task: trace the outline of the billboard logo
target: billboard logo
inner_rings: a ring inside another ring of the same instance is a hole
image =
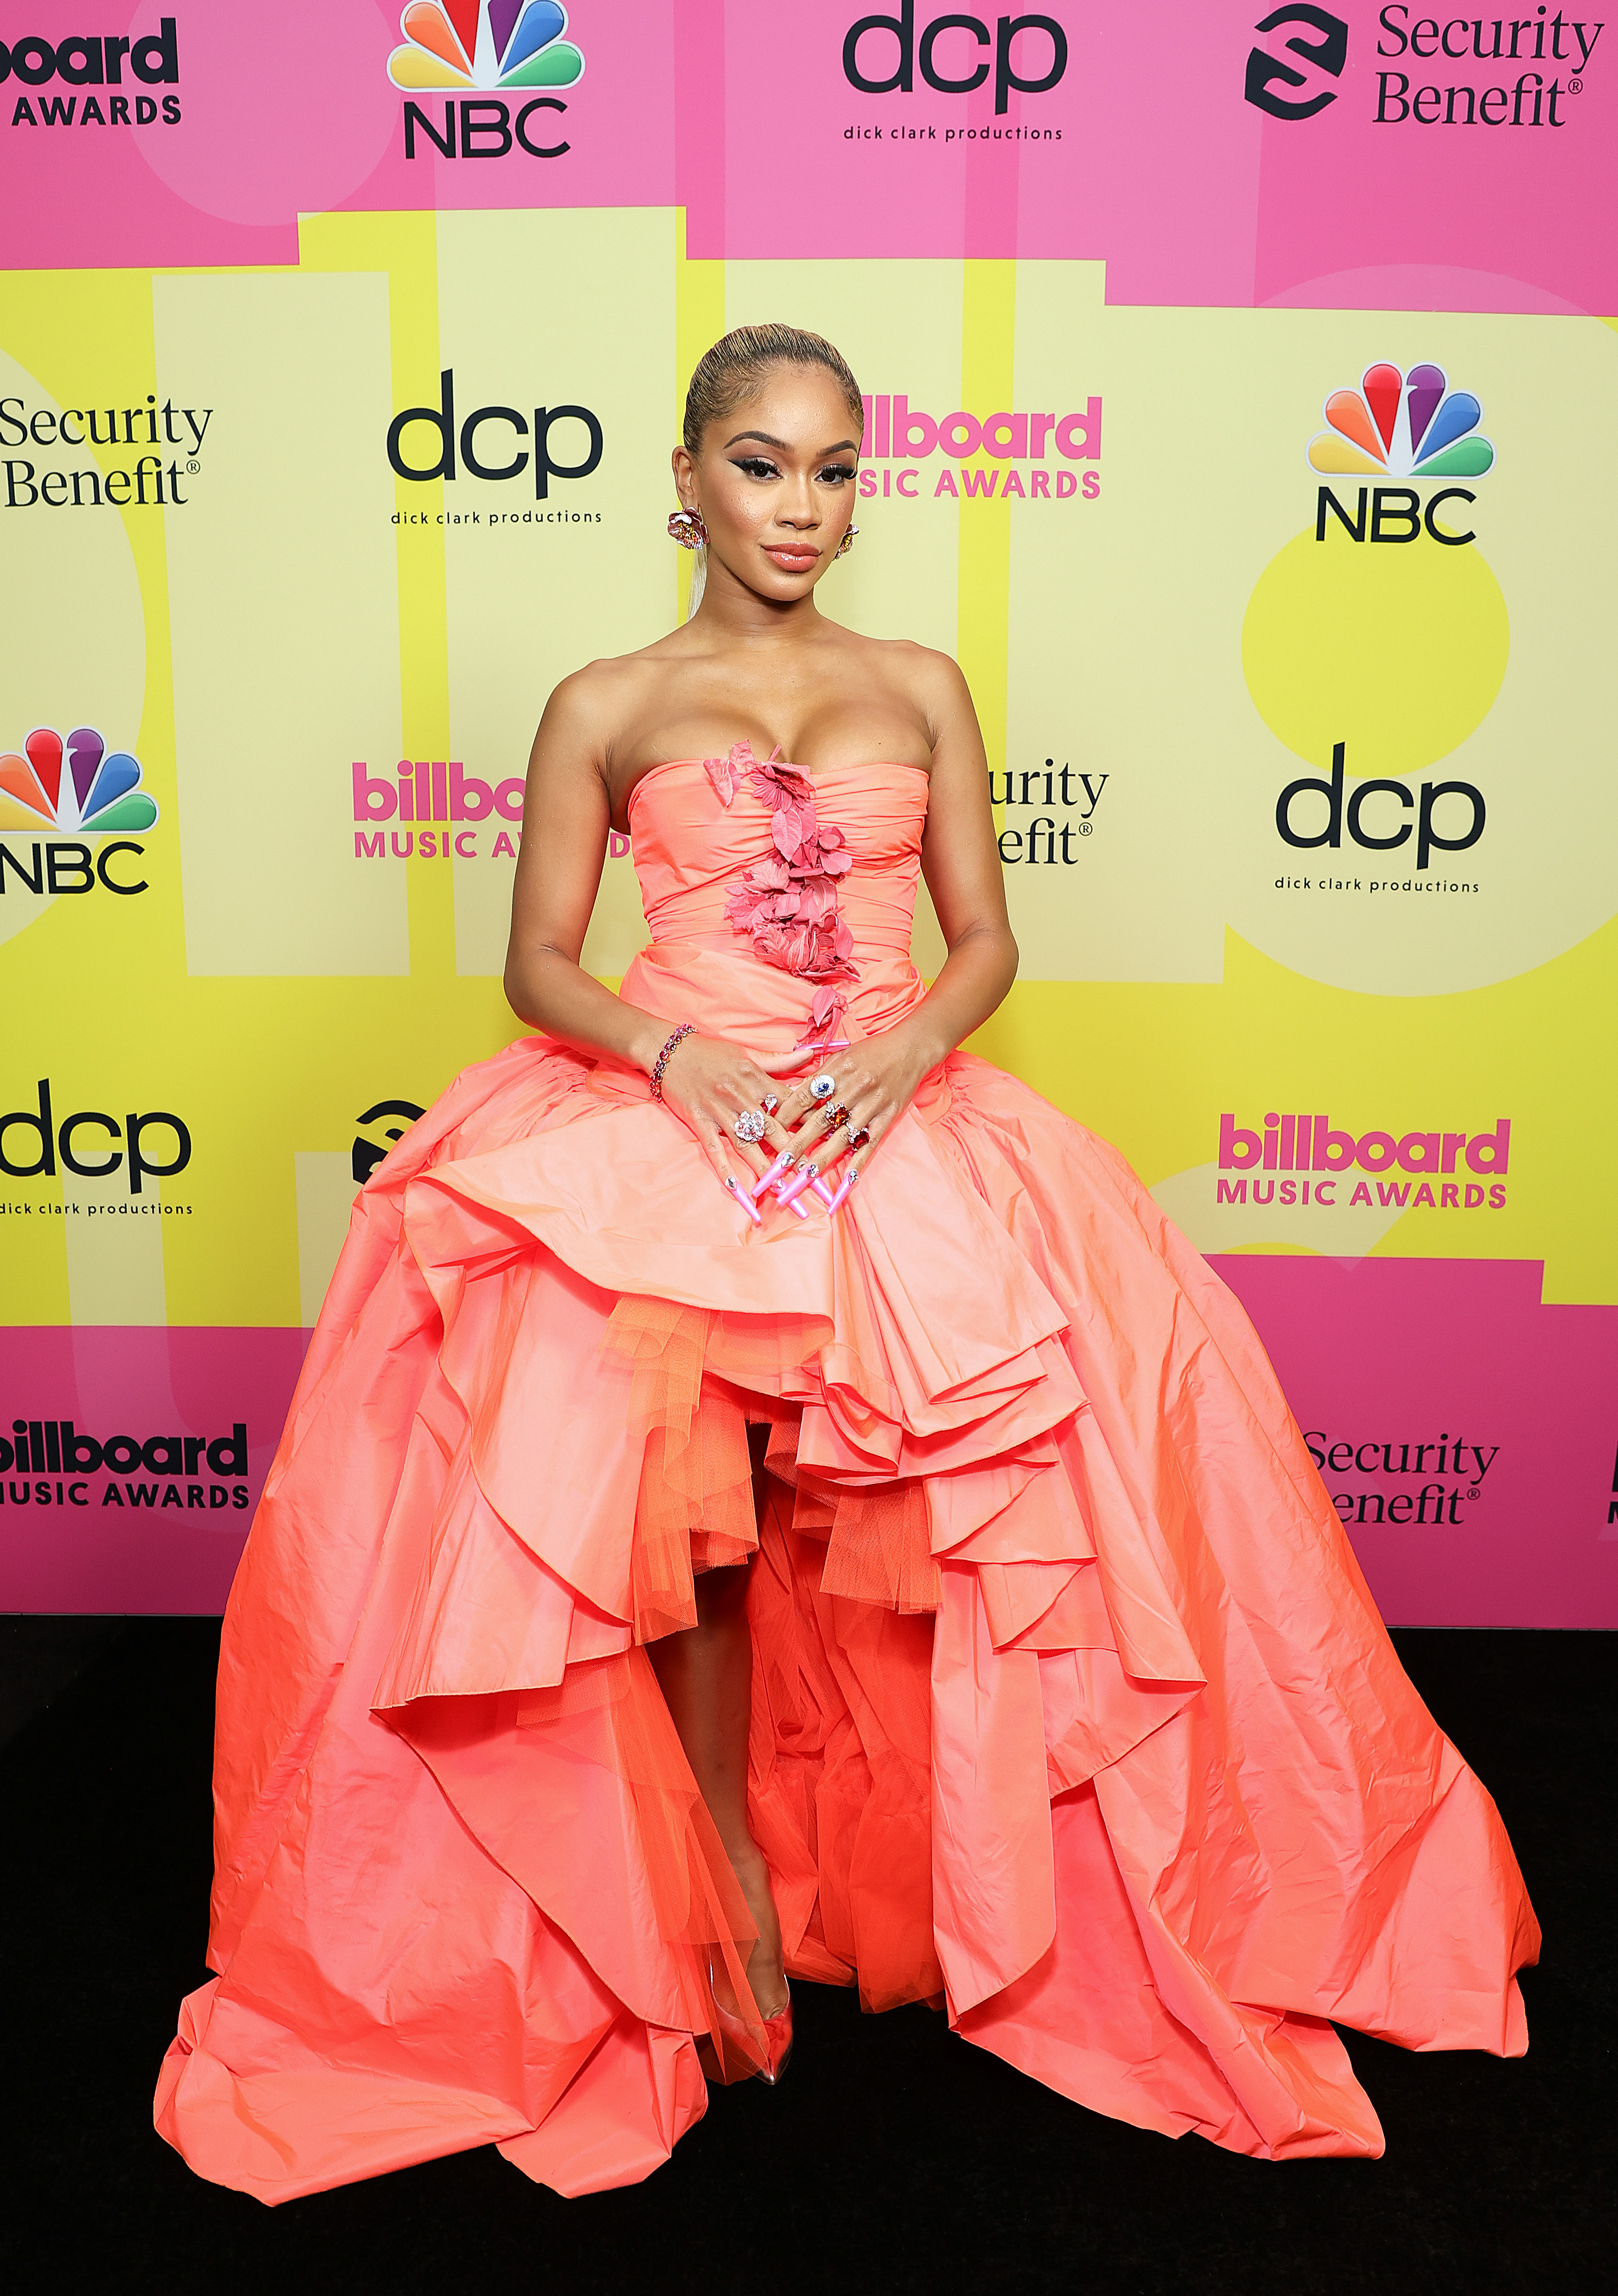
[[[1367,473],[1421,478],[1478,477],[1491,471],[1496,455],[1492,442],[1476,432],[1483,411],[1478,398],[1469,391],[1449,390],[1443,369],[1432,364],[1417,365],[1405,375],[1393,364],[1378,363],[1366,369],[1360,389],[1344,388],[1330,393],[1322,410],[1329,429],[1312,438],[1307,454],[1311,468],[1327,475]]]
[[[1063,470],[1058,463],[1100,463],[1103,403],[1100,395],[1089,396],[1083,409],[1065,414],[1001,411],[981,416],[961,408],[937,419],[911,406],[906,393],[866,394],[861,452],[868,465],[859,474],[860,496],[919,499],[919,463],[939,454],[947,458],[931,490],[933,496],[989,499],[1095,499],[1101,490],[1099,472]],[[964,464],[981,456],[988,459],[954,473],[947,462]],[[912,466],[896,471],[869,466],[897,463]]]
[[[352,762],[353,818],[355,824],[398,824],[390,830],[362,827],[355,829],[355,858],[443,859],[515,858],[516,848],[509,831],[499,824],[521,824],[526,782],[519,776],[493,783],[467,774],[460,761],[399,760],[396,783],[370,774],[366,761]],[[494,841],[487,856],[480,856],[476,829],[464,825],[489,822],[494,816]]]
[[[569,86],[584,76],[584,58],[576,45],[560,37],[568,26],[568,11],[555,0],[411,0],[399,19],[405,43],[393,51],[387,65],[391,80],[402,89],[482,89]]]
[[[159,117],[159,98],[150,94],[107,94],[108,89],[127,87],[123,67],[127,59],[134,80],[149,87],[176,85],[180,79],[176,18],[163,16],[157,34],[141,37],[69,36],[55,43],[34,35],[0,44],[0,84],[10,78],[20,85],[10,123],[13,126],[150,125]],[[160,98],[160,117],[166,124],[177,124],[182,115],[178,97],[169,94]],[[53,80],[77,93],[30,98],[27,91],[41,89]]]
[[[109,1480],[102,1486],[99,1505],[159,1511],[169,1506],[206,1512],[248,1507],[248,1423],[234,1422],[229,1433],[212,1437],[167,1432],[140,1438],[126,1433],[96,1438],[79,1431],[73,1420],[14,1418],[11,1423],[11,1436],[0,1441],[0,1504],[89,1506],[89,1476],[150,1477],[151,1480]]]
[[[1311,75],[1254,45],[1246,61],[1245,100],[1279,120],[1297,121],[1315,116],[1336,99],[1337,88],[1318,86],[1311,95],[1287,94],[1281,90],[1303,90],[1311,85]],[[1265,35],[1287,26],[1303,25],[1320,34],[1319,40],[1311,40],[1295,33],[1282,43],[1286,51],[1334,80],[1339,79],[1346,65],[1348,27],[1341,19],[1303,0],[1294,0],[1263,18],[1254,29]]]
[[[152,828],[159,816],[156,801],[140,786],[143,770],[135,757],[122,751],[107,754],[102,735],[91,727],[79,727],[64,739],[51,728],[37,728],[27,736],[23,753],[0,754],[0,831],[79,830],[89,834],[139,833]]]
[[[1216,1197],[1219,1204],[1298,1205],[1336,1209],[1472,1210],[1505,1209],[1512,1120],[1501,1117],[1491,1130],[1472,1135],[1464,1128],[1412,1129],[1396,1136],[1390,1129],[1370,1128],[1361,1134],[1334,1128],[1328,1113],[1270,1111],[1263,1118],[1263,1129],[1238,1125],[1234,1111],[1221,1113]],[[1338,1196],[1338,1185],[1352,1191],[1346,1200]]]

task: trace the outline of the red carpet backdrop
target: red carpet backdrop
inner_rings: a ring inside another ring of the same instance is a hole
[[[682,610],[667,458],[691,365],[728,324],[782,316],[832,335],[868,391],[858,548],[821,593],[834,616],[958,654],[977,696],[1023,977],[979,1046],[1115,1141],[1254,1314],[1386,1615],[1406,1624],[1618,1626],[1618,1274],[1612,1041],[1618,882],[1611,698],[1618,335],[1618,25],[1547,6],[1468,16],[1360,1],[1179,0],[1156,12],[1073,0],[1017,14],[830,0],[285,0],[266,17],[220,0],[8,0],[0,16],[0,924],[7,1020],[0,1042],[0,1605],[18,1610],[219,1610],[358,1183],[455,1071],[517,1033],[499,986],[528,739],[551,684],[582,660],[646,644]],[[585,962],[616,980],[641,931],[632,863],[613,840]]]

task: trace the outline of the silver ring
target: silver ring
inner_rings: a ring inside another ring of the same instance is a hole
[[[780,1104],[780,1096],[772,1090],[766,1093],[761,1101],[760,1105],[765,1117],[773,1118],[777,1112]]]
[[[758,1111],[744,1111],[737,1115],[732,1128],[739,1141],[755,1144],[763,1138],[766,1128],[764,1117]]]
[[[808,1089],[813,1101],[817,1103],[822,1103],[829,1098],[837,1088],[835,1077],[829,1072],[822,1071],[810,1080]]]

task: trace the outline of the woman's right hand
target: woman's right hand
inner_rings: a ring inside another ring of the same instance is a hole
[[[722,1185],[734,1194],[738,1184],[744,1195],[751,1180],[764,1174],[781,1153],[798,1154],[791,1137],[774,1117],[763,1114],[765,1101],[779,1104],[780,1087],[746,1051],[728,1041],[691,1034],[682,1038],[669,1054],[662,1081],[663,1103],[682,1120],[702,1147]],[[738,1139],[735,1129],[738,1116],[751,1111],[761,1115],[764,1128],[757,1144]]]

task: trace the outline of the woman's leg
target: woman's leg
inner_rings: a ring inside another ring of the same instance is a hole
[[[759,1933],[748,1966],[749,1982],[761,2014],[771,2017],[785,2005],[787,1996],[780,1927],[763,1855],[748,1825],[748,1784],[752,1650],[746,1609],[748,1568],[741,1566],[700,1572],[695,1581],[698,1623],[692,1629],[659,1637],[646,1647],[697,1782]],[[760,1429],[755,1448],[760,1463],[767,1429]]]

